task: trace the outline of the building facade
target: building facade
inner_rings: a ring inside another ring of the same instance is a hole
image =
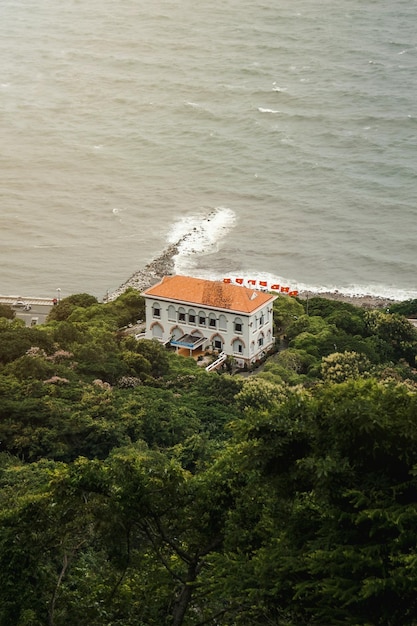
[[[165,277],[162,281],[143,292],[146,303],[146,339],[156,339],[165,344],[189,349],[191,355],[196,349],[211,350],[233,356],[238,366],[243,367],[257,361],[272,348],[275,340],[273,336],[273,302],[277,296],[244,287],[217,281],[213,281],[176,275]]]

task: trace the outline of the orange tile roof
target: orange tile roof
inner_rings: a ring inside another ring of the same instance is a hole
[[[275,300],[276,296],[244,287],[218,281],[214,281],[178,275],[165,277],[157,284],[144,291],[142,295],[173,301],[185,302],[190,304],[235,311],[243,313],[252,313],[268,302]]]

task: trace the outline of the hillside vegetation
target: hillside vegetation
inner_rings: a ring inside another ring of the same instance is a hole
[[[277,350],[258,371],[242,374],[208,373],[192,359],[180,357],[154,341],[138,340],[128,334],[128,326],[144,316],[143,297],[131,288],[112,303],[100,304],[89,294],[77,294],[59,302],[44,325],[28,329],[0,309],[0,370],[0,626],[253,626],[352,625],[398,626],[417,625],[417,370],[417,331],[405,318],[417,314],[417,301],[395,305],[388,311],[360,309],[345,303],[313,298],[307,303],[281,295],[273,305]]]

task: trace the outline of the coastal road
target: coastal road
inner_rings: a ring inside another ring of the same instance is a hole
[[[0,303],[10,305],[17,316],[15,317],[24,321],[26,326],[33,326],[44,323],[49,312],[53,306],[53,300],[45,298],[23,297],[5,296],[0,296]],[[17,301],[22,301],[31,307],[29,311],[22,308],[13,307],[13,303]]]

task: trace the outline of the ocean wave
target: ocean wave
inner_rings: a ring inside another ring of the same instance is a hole
[[[335,294],[349,298],[359,298],[369,297],[381,300],[389,300],[402,302],[408,300],[417,299],[417,290],[405,289],[399,289],[392,286],[388,286],[371,284],[365,285],[355,284],[343,286],[333,284],[329,285],[321,284],[309,284],[300,282],[293,278],[255,271],[251,273],[231,273],[226,271],[222,273],[201,270],[197,273],[192,274],[196,277],[205,278],[209,280],[231,280],[232,283],[238,284],[255,289],[275,291],[280,291],[284,287],[284,292],[293,291],[303,294],[307,294],[320,296],[322,294]]]
[[[175,222],[171,228],[168,237],[168,242],[170,245],[175,244],[178,250],[175,261],[175,271],[178,273],[185,273],[193,267],[193,257],[196,255],[203,255],[212,253],[217,250],[220,242],[235,225],[236,221],[236,215],[232,209],[225,207],[218,207],[206,213],[185,216]]]
[[[310,292],[318,295],[326,293],[333,293],[342,295],[347,297],[358,298],[369,296],[378,299],[394,300],[400,302],[413,299],[417,299],[417,290],[403,289],[399,289],[392,286],[369,284],[368,285],[354,284],[346,286],[330,285],[310,285],[298,283],[297,287],[300,292]]]
[[[229,279],[233,282],[254,288],[263,289],[278,285],[292,291],[321,295],[331,293],[352,298],[370,297],[380,299],[403,301],[411,299],[417,299],[417,290],[397,288],[393,285],[373,284],[352,284],[348,285],[326,284],[310,284],[300,281],[295,277],[274,274],[257,270],[252,272],[248,271],[231,273],[229,268],[225,267],[221,273],[210,268],[204,268],[203,256],[215,253],[219,248],[221,242],[236,225],[236,214],[232,209],[225,207],[218,207],[208,212],[196,214],[179,219],[172,226],[167,239],[168,244],[175,247],[176,253],[173,259],[174,263],[174,272],[212,280],[220,280]],[[197,257],[199,262],[197,267]]]
[[[361,3],[361,11],[348,10],[341,0],[328,4],[328,11],[318,11],[318,3],[303,1],[296,12],[280,3],[242,3],[237,13],[229,3],[196,3],[190,16],[181,2],[145,3],[133,14],[133,3],[94,2],[85,10],[80,2],[59,3],[48,1],[33,4],[30,16],[23,2],[3,2],[0,45],[6,71],[1,78],[1,129],[5,168],[1,256],[3,290],[23,292],[35,283],[47,291],[55,284],[99,295],[122,280],[123,276],[157,256],[173,220],[181,237],[191,230],[167,271],[193,272],[241,272],[253,279],[252,269],[280,273],[277,282],[301,289],[300,280],[309,290],[385,294],[400,299],[414,296],[416,268],[415,257],[415,84],[414,75],[416,2],[405,0],[391,10],[386,2]],[[232,207],[239,220],[239,228],[210,235],[199,225],[218,204]],[[372,58],[384,65],[367,64]]]
[[[266,108],[260,107],[258,107],[258,111],[261,113],[266,113],[277,114],[281,112],[278,110]]]
[[[184,104],[187,107],[193,109],[197,113],[203,116],[214,119],[218,119],[218,114],[211,108],[204,104],[199,103],[192,101],[185,101]]]
[[[280,87],[275,83],[277,82],[273,82],[272,91],[279,92],[285,92],[289,89],[286,87]]]
[[[164,275],[179,274],[216,281],[225,281],[255,289],[304,297],[313,296],[334,297],[338,299],[370,299],[377,302],[402,301],[417,299],[417,289],[402,289],[391,285],[371,284],[364,285],[358,284],[345,285],[305,283],[289,277],[265,272],[231,270],[225,266],[224,271],[215,271],[201,263],[201,258],[216,251],[221,241],[233,227],[236,219],[233,210],[223,207],[219,207],[207,213],[190,216],[177,221],[172,227],[168,240],[168,247],[141,270],[135,273],[108,298],[113,299],[122,293],[127,287],[132,286],[141,291],[162,279]],[[197,257],[200,262],[197,268]]]

